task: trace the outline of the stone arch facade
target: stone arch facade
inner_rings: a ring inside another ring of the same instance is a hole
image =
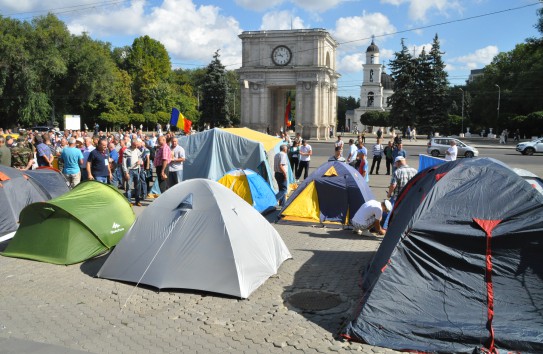
[[[239,36],[242,40],[242,67],[237,70],[240,76],[242,90],[241,97],[241,125],[263,132],[269,130],[275,132],[285,128],[285,113],[287,93],[291,91],[295,107],[295,123],[294,129],[306,139],[329,139],[331,128],[335,132],[337,113],[337,82],[339,75],[336,71],[336,53],[337,43],[325,29],[300,29],[302,30],[245,31]]]

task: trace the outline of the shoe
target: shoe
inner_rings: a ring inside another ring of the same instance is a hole
[[[378,171],[377,173],[376,171],[376,175],[379,175]]]
[[[148,194],[147,197],[147,199],[154,199],[155,198],[154,194]]]
[[[363,231],[362,230],[358,230],[357,233],[358,235],[362,235],[363,233]]]
[[[137,202],[135,205],[139,207],[143,206],[142,205],[141,202]]]

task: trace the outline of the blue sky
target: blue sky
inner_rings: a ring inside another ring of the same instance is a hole
[[[241,61],[241,42],[237,35],[243,31],[312,28],[325,28],[340,43],[338,50],[338,71],[342,75],[338,88],[338,95],[359,97],[365,53],[373,34],[381,53],[381,61],[387,63],[400,48],[401,38],[405,38],[406,45],[418,54],[422,47],[429,49],[434,35],[438,34],[451,84],[463,84],[468,77],[470,70],[485,67],[497,53],[509,51],[530,36],[539,36],[534,27],[537,20],[536,10],[543,6],[539,0],[240,0],[47,0],[0,0],[0,12],[2,16],[30,20],[34,17],[52,11],[67,24],[69,30],[76,35],[86,31],[92,38],[110,42],[116,47],[131,45],[134,38],[145,34],[162,42],[169,52],[174,67],[194,68],[207,65],[217,49],[221,50],[221,59],[228,69],[239,68]]]

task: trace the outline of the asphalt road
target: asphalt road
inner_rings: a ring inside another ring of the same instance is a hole
[[[543,154],[538,154],[531,156],[526,156],[515,151],[515,146],[512,142],[508,146],[500,145],[496,142],[491,142],[484,140],[479,141],[466,141],[467,144],[474,146],[479,150],[479,157],[490,157],[501,161],[512,167],[521,168],[534,173],[539,176],[543,176]],[[334,152],[334,140],[328,141],[311,141],[308,143],[312,146],[313,154],[309,172],[311,173],[329,158]],[[371,175],[369,184],[377,199],[384,199],[390,180],[390,176],[383,175],[386,170],[383,158],[379,175]],[[407,152],[408,156],[407,161],[410,166],[418,169],[418,164],[419,154],[427,154],[426,149],[427,139],[414,142],[404,141],[404,148]],[[366,145],[369,150],[374,143],[376,138],[370,137],[366,139]],[[346,136],[343,140],[347,146],[350,137]],[[346,156],[347,147],[344,150],[344,156]]]

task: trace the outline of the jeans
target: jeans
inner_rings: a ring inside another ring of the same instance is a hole
[[[168,188],[169,188],[183,181],[183,170],[179,170],[181,171],[169,171],[168,174]]]
[[[282,172],[275,172],[275,178],[277,182],[279,191],[276,195],[276,199],[278,200],[280,206],[284,206],[286,201],[286,194],[288,189],[287,180],[285,176]]]
[[[94,176],[94,179],[99,182],[102,183],[107,184],[108,182],[108,177],[104,176]]]
[[[134,187],[135,198],[135,202],[138,203],[140,202],[139,189],[140,191],[140,182],[139,169],[130,169],[129,172],[129,179],[127,183],[126,184],[126,192],[128,201],[131,202],[132,196],[132,192],[131,185],[135,186]]]
[[[73,188],[80,183],[81,179],[81,172],[74,174],[64,174],[64,176],[66,179],[68,183],[70,188]]]
[[[147,179],[147,171],[145,170],[141,170],[139,174],[140,180],[140,187],[138,191],[138,192],[140,195],[140,199],[143,200],[147,197],[148,192]]]
[[[303,169],[304,171],[304,178],[305,180],[308,176],[309,161],[300,161],[298,169],[296,172],[296,179],[298,179],[301,177],[302,171]]]

